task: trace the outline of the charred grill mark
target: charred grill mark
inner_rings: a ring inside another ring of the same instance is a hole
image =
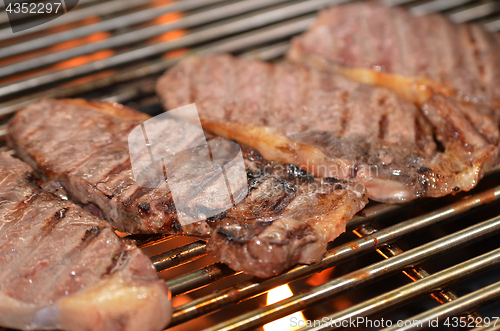
[[[69,209],[70,208],[64,208],[62,209],[57,212],[56,211],[55,217],[59,220],[63,219],[64,218],[66,214]]]
[[[388,126],[388,116],[387,114],[383,114],[380,119],[379,124],[379,133],[378,135],[379,139],[383,140],[386,134]]]
[[[347,128],[349,120],[349,109],[348,107],[344,107],[344,110],[342,114],[341,121],[340,129],[338,133],[339,137],[345,136],[344,135],[347,130]]]
[[[224,236],[227,241],[232,241],[230,242],[241,244],[241,245],[245,244],[245,240],[242,237],[242,235],[238,235],[234,232],[224,227],[219,227],[216,232],[218,234]]]
[[[301,182],[306,183],[310,183],[314,181],[314,175],[294,165],[288,165],[287,168],[287,173],[290,178],[298,179]]]
[[[473,120],[468,112],[465,111],[461,113],[463,114],[463,115],[467,121],[484,140],[484,141],[494,145],[498,145],[498,141],[495,140],[497,139],[491,139],[488,136],[487,132],[483,131],[479,125]]]
[[[129,158],[124,162],[119,164],[110,170],[106,176],[106,178],[112,175],[117,175],[126,170],[130,169],[131,165],[130,164],[130,158]]]
[[[441,141],[437,138],[436,129],[434,129],[433,132],[432,136],[433,140],[436,145],[436,148],[438,152],[443,153],[445,152],[445,147]]]
[[[298,228],[291,231],[287,233],[287,238],[290,239],[295,238],[300,239],[311,232],[311,227],[310,225],[306,223],[302,223]]]
[[[468,144],[464,135],[461,131],[457,129],[453,123],[452,119],[448,116],[444,117],[444,119],[446,122],[446,128],[447,132],[453,139],[458,140],[463,147],[469,149],[473,147]]]
[[[101,277],[104,276],[114,273],[114,269],[118,266],[120,265],[127,259],[128,255],[128,251],[122,249],[114,254],[113,255],[111,259],[110,263]]]
[[[175,204],[172,202],[168,203],[167,202],[167,206],[168,206],[166,210],[163,211],[168,214],[176,212]]]
[[[54,215],[54,216],[49,219],[46,219],[45,224],[42,230],[48,233],[49,232],[63,219],[64,219],[66,214],[69,209],[70,208],[64,208],[62,209],[57,211]]]
[[[297,187],[293,184],[287,181],[280,179],[276,179],[276,185],[272,190],[279,190],[280,194],[273,196],[273,199],[267,199],[262,203],[261,208],[265,211],[271,212],[274,215],[280,214],[284,209],[288,206],[295,196],[297,191]]]
[[[484,77],[485,71],[484,65],[481,60],[481,53],[478,47],[478,45],[475,38],[474,37],[471,25],[465,25],[465,28],[470,42],[471,42],[473,50],[474,61],[477,67],[479,74],[480,78],[479,76],[481,82],[484,81]],[[484,91],[484,88],[481,83],[481,87]]]
[[[136,200],[143,196],[151,191],[151,189],[149,188],[141,187],[137,187],[136,191],[131,195],[131,197],[122,202],[125,207],[130,207],[134,202]]]
[[[420,168],[416,171],[421,174],[423,173],[427,173],[433,170],[429,168],[421,167],[423,168]]]
[[[324,180],[331,183],[338,183],[342,181],[334,177],[325,177]]]
[[[225,218],[227,214],[227,211],[224,211],[220,213],[211,217],[207,218],[207,222],[215,222]]]
[[[177,232],[181,231],[182,227],[178,220],[176,219],[173,220],[172,229],[175,231],[173,232]]]
[[[140,210],[142,212],[149,213],[150,209],[150,204],[148,203],[138,203],[137,206]]]
[[[81,240],[84,242],[91,240],[95,238],[101,233],[101,229],[98,227],[92,227],[92,228],[87,230]]]

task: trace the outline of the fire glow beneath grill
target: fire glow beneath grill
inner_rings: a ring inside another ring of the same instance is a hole
[[[299,325],[299,321],[303,321],[304,324],[300,323],[300,325],[304,325],[306,321],[304,315],[300,312],[296,312],[292,314],[284,317],[277,320],[264,325],[264,330],[267,331],[292,331],[301,328],[298,326],[291,327],[291,321],[292,319],[298,323],[293,325]],[[289,286],[287,284],[280,286],[273,289],[268,292],[266,304],[270,305],[285,299],[291,297],[293,294]]]

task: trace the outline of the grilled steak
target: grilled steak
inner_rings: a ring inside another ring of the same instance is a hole
[[[368,202],[364,189],[351,188],[348,183],[333,178],[320,179],[292,165],[266,161],[254,150],[245,146],[241,146],[248,184],[248,188],[243,199],[235,197],[236,205],[207,219],[188,224],[179,223],[178,215],[169,185],[169,180],[179,173],[189,173],[190,169],[167,160],[165,167],[174,171],[166,182],[156,183],[156,187],[138,185],[133,176],[127,143],[129,132],[146,120],[147,116],[127,108],[105,103],[91,103],[80,100],[42,100],[17,113],[9,123],[9,142],[19,156],[33,166],[44,179],[58,181],[67,192],[70,198],[87,207],[92,206],[94,212],[109,221],[113,227],[121,231],[135,233],[150,233],[161,232],[194,235],[208,240],[208,249],[218,258],[236,270],[242,270],[260,277],[270,277],[297,263],[310,263],[319,260],[325,251],[327,242],[332,240],[345,230],[345,223]],[[208,175],[201,180],[204,189],[193,191],[184,205],[204,214],[197,203],[219,193],[212,185],[216,181]],[[221,137],[208,136],[207,139],[212,146],[225,142]],[[198,158],[192,172],[205,167]],[[199,154],[194,147],[188,159]],[[196,142],[201,137],[189,136],[191,141]]]
[[[116,235],[109,224],[88,213],[73,203],[59,199],[50,193],[43,191],[34,183],[32,170],[24,163],[1,152],[0,160],[0,266],[0,326],[23,329],[106,330],[160,330],[167,325],[171,315],[171,308],[168,291],[163,281],[159,280],[152,263],[136,246]]]
[[[265,158],[294,164],[321,177],[333,177],[360,182],[366,186],[370,198],[378,201],[395,203],[408,201],[418,197],[436,197],[472,188],[496,160],[499,131],[492,119],[475,108],[457,103],[448,97],[436,93],[421,109],[387,89],[360,84],[337,75],[319,71],[288,63],[273,64],[234,58],[228,55],[216,55],[185,60],[167,72],[158,82],[157,90],[167,110],[196,102],[204,128],[226,138],[238,140],[259,150]]]
[[[364,1],[332,7],[321,12],[313,26],[305,33],[293,39],[291,48],[288,54],[290,60],[323,68],[330,68],[355,80],[390,87],[415,101],[424,103],[434,91],[457,96],[462,100],[478,103],[498,102],[500,95],[500,35],[486,32],[478,24],[454,24],[442,15],[413,16],[400,6],[391,8],[378,1]]]

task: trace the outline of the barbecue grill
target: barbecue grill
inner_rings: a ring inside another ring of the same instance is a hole
[[[174,314],[170,329],[243,330],[280,330],[292,324],[311,330],[347,328],[358,329],[415,329],[425,327],[448,329],[467,329],[480,326],[492,330],[500,330],[500,274],[495,268],[500,265],[500,168],[496,167],[474,190],[443,198],[422,200],[402,205],[370,204],[349,222],[347,233],[331,243],[321,262],[311,265],[299,265],[278,276],[263,280],[234,271],[207,255],[205,242],[188,237],[165,235],[133,235],[128,237],[147,252],[172,291]],[[154,116],[162,111],[154,92],[155,82],[159,75],[186,55],[225,52],[260,60],[279,61],[288,48],[290,38],[306,30],[314,20],[317,11],[327,6],[343,3],[348,0],[312,0],[306,1],[260,0],[229,1],[219,0],[186,0],[174,2],[167,0],[81,0],[76,8],[53,21],[12,34],[4,7],[0,12],[0,125],[1,149],[5,150],[6,122],[15,111],[42,97],[79,97],[123,103]],[[433,1],[385,0],[388,4],[408,7],[416,15],[442,11],[456,22],[479,22],[492,32],[500,31],[500,1],[437,0]],[[286,284],[292,288],[293,296],[272,304],[265,304],[269,291]],[[289,317],[279,326],[269,323],[299,311],[303,313]]]

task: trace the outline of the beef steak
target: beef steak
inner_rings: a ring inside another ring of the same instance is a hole
[[[474,107],[456,102],[449,97],[439,94],[433,95],[421,109],[388,89],[360,84],[338,75],[288,63],[274,64],[237,58],[225,54],[187,59],[165,73],[158,82],[157,90],[167,110],[196,102],[204,128],[229,139],[235,139],[259,150],[265,158],[290,163],[323,177],[333,177],[360,182],[366,187],[370,198],[378,201],[394,203],[409,201],[418,197],[437,197],[472,188],[497,160],[498,128],[491,118]]]
[[[162,330],[171,318],[171,307],[168,291],[164,282],[159,279],[152,263],[136,246],[116,235],[109,224],[85,211],[81,207],[42,190],[35,184],[32,170],[24,163],[2,152],[0,158],[0,266],[0,325],[12,328],[27,329],[102,330]]]
[[[9,143],[19,156],[35,168],[38,174],[46,180],[58,181],[67,192],[70,198],[85,206],[91,205],[96,213],[110,222],[113,227],[121,231],[135,233],[174,233],[198,236],[207,240],[208,249],[218,258],[236,270],[242,270],[260,277],[270,277],[297,263],[311,263],[319,260],[325,251],[327,243],[344,231],[346,222],[367,203],[366,192],[362,187],[352,187],[344,181],[333,179],[320,179],[292,165],[267,161],[254,150],[242,144],[241,151],[245,166],[248,188],[243,198],[233,207],[209,218],[188,224],[181,225],[168,183],[180,170],[184,173],[205,167],[199,163],[188,169],[176,163],[167,163],[164,167],[174,169],[172,178],[156,187],[139,186],[134,179],[127,144],[128,133],[149,118],[145,115],[122,106],[103,103],[91,103],[81,100],[43,100],[18,112],[9,123]],[[219,192],[210,184],[216,181],[207,175],[202,181],[204,186],[190,195],[184,205],[196,208],[197,203]],[[207,135],[208,143],[216,145],[226,141],[221,138]],[[199,137],[189,137],[196,142]]]
[[[414,16],[401,7],[388,7],[380,1],[361,1],[329,8],[320,12],[316,21],[308,31],[292,40],[292,45],[287,55],[288,60],[335,71],[357,81],[388,87],[422,105],[434,92],[457,96],[460,100],[487,105],[493,102],[498,108],[500,95],[500,34],[487,33],[479,24],[454,24],[441,14]]]

